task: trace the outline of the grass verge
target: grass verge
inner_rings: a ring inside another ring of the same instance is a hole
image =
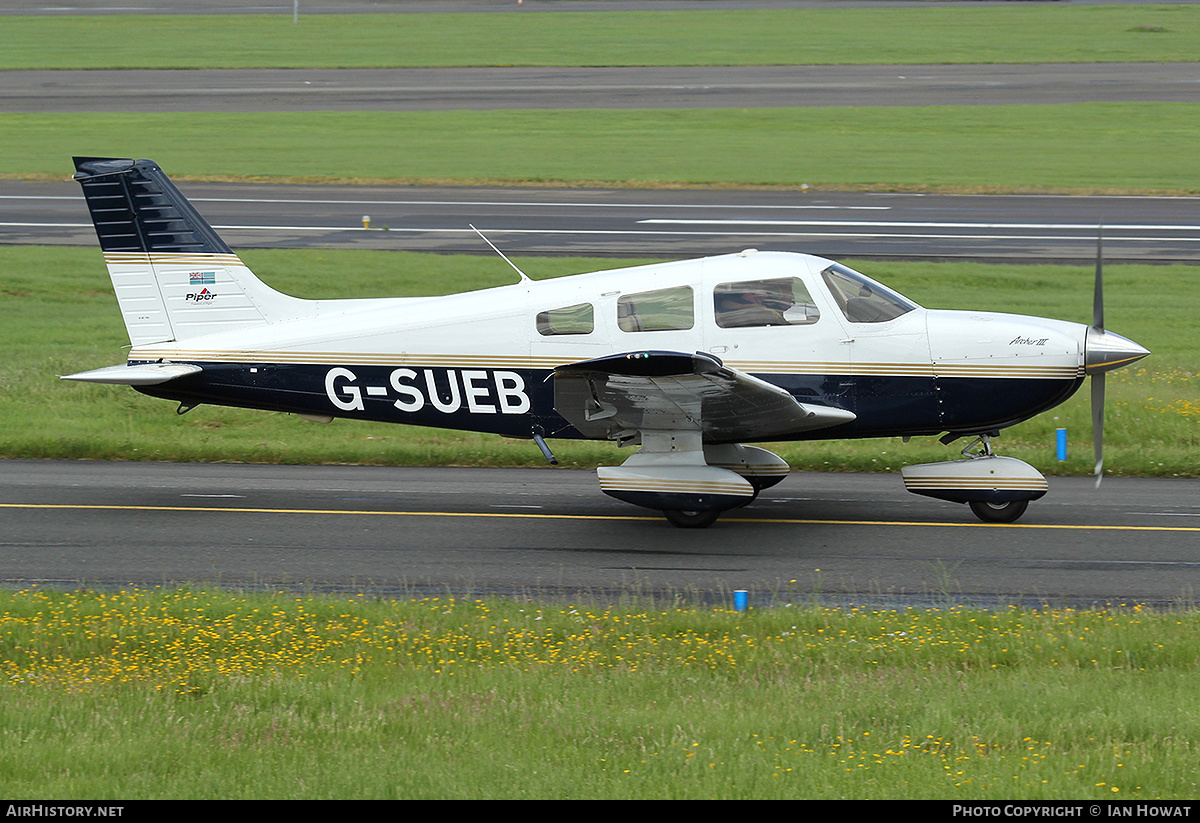
[[[52,16],[4,17],[0,69],[408,67],[413,66],[610,66],[1109,62],[1193,61],[1200,36],[1200,9],[1184,5],[1025,6],[942,9],[933,4],[919,8],[593,12],[563,12],[552,14],[410,14],[305,16],[294,26],[289,9],[277,15]]]
[[[8,798],[106,799],[179,798],[895,798],[1098,800],[1196,797],[1195,742],[1200,736],[1191,685],[1200,652],[1197,611],[1151,614],[1132,604],[1101,611],[1010,609],[986,613],[955,607],[872,611],[801,606],[734,612],[726,608],[575,602],[559,605],[443,597],[393,601],[286,594],[243,594],[206,589],[68,593],[33,590],[0,593],[0,735],[0,765]]]
[[[0,264],[7,273],[0,292],[0,400],[0,457],[417,465],[541,466],[546,463],[532,443],[470,433],[343,421],[324,426],[287,415],[203,406],[180,418],[172,405],[121,387],[66,383],[58,375],[124,362],[127,339],[99,253],[89,248],[0,247]],[[1200,385],[1194,342],[1200,334],[1200,291],[1194,266],[1106,266],[1107,327],[1151,348],[1153,357],[1108,377],[1105,468],[1113,475],[1194,477],[1200,474]],[[500,260],[479,257],[381,252],[298,250],[246,250],[241,257],[271,286],[302,297],[366,297],[448,293],[511,282],[511,270]],[[997,310],[1090,322],[1092,272],[1088,267],[866,262],[859,267],[928,307]],[[1086,390],[1051,412],[1006,430],[996,448],[1051,474],[1088,474],[1091,470],[1090,415]],[[931,439],[903,444],[897,439],[777,444],[772,447],[796,469],[822,471],[897,471],[902,465],[948,459],[956,454]],[[624,454],[608,443],[557,441],[553,448],[565,466],[588,467],[624,460]],[[527,258],[517,263],[535,278],[615,267],[623,261],[576,258]],[[1054,429],[1067,427],[1072,444],[1065,464],[1054,460]]]
[[[676,185],[847,188],[872,190],[1007,192],[1019,191],[1200,193],[1200,154],[1193,149],[1199,103],[1092,103],[1042,106],[855,107],[819,109],[651,110],[112,114],[0,114],[0,142],[5,148],[7,178],[67,179],[71,155],[152,157],[176,178],[338,182],[440,182],[512,184],[579,184],[652,187]]]

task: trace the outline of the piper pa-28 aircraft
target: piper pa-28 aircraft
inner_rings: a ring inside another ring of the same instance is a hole
[[[997,313],[929,310],[842,264],[806,254],[745,251],[735,254],[532,281],[441,297],[305,300],[279,293],[258,280],[152,161],[75,157],[76,169],[132,344],[125,364],[69,375],[70,380],[128,385],[151,396],[178,401],[180,413],[203,403],[294,413],[323,421],[338,417],[471,430],[533,440],[553,464],[547,438],[592,438],[639,448],[619,466],[598,469],[601,490],[617,499],[662,512],[677,527],[704,527],[786,477],[790,467],[778,456],[749,442],[940,435],[943,443],[970,437],[963,459],[905,467],[905,487],[918,494],[965,503],[985,522],[1012,522],[1048,490],[1045,478],[1026,462],[993,454],[989,439],[1003,429],[1061,404],[1091,375],[1097,478],[1100,474],[1104,373],[1148,355],[1147,349],[1104,329],[1099,256],[1093,325]]]

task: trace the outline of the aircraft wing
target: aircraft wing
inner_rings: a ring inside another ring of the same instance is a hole
[[[117,365],[69,375],[61,376],[61,379],[84,382],[139,386],[160,384],[189,375],[201,373],[202,367],[194,365],[175,363],[152,363],[135,365]]]
[[[842,424],[856,419],[852,412],[831,407],[801,403],[785,390],[740,371],[726,367],[719,359],[702,353],[690,354],[665,351],[640,351],[601,357],[555,368],[555,410],[588,438],[620,439],[644,430],[679,431],[699,430],[706,441],[727,442],[778,437]]]

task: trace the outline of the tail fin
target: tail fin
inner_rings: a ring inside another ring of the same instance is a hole
[[[186,339],[212,333],[264,325],[308,314],[306,301],[284,295],[263,284],[239,259],[154,162],[147,160],[75,157],[75,179],[81,184],[131,341],[134,346]]]

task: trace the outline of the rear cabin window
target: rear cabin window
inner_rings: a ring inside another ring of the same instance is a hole
[[[745,281],[719,284],[714,290],[714,308],[717,325],[722,328],[734,328],[793,325],[805,325],[817,322],[820,314],[803,281],[797,278],[778,278],[766,280]]]
[[[693,290],[689,285],[640,293],[623,295],[617,299],[618,327],[624,332],[678,330],[692,329],[694,323]]]
[[[547,310],[539,313],[536,318],[536,326],[538,333],[545,336],[564,335],[575,335],[590,334],[594,329],[594,311],[591,303],[582,303],[569,306]]]

